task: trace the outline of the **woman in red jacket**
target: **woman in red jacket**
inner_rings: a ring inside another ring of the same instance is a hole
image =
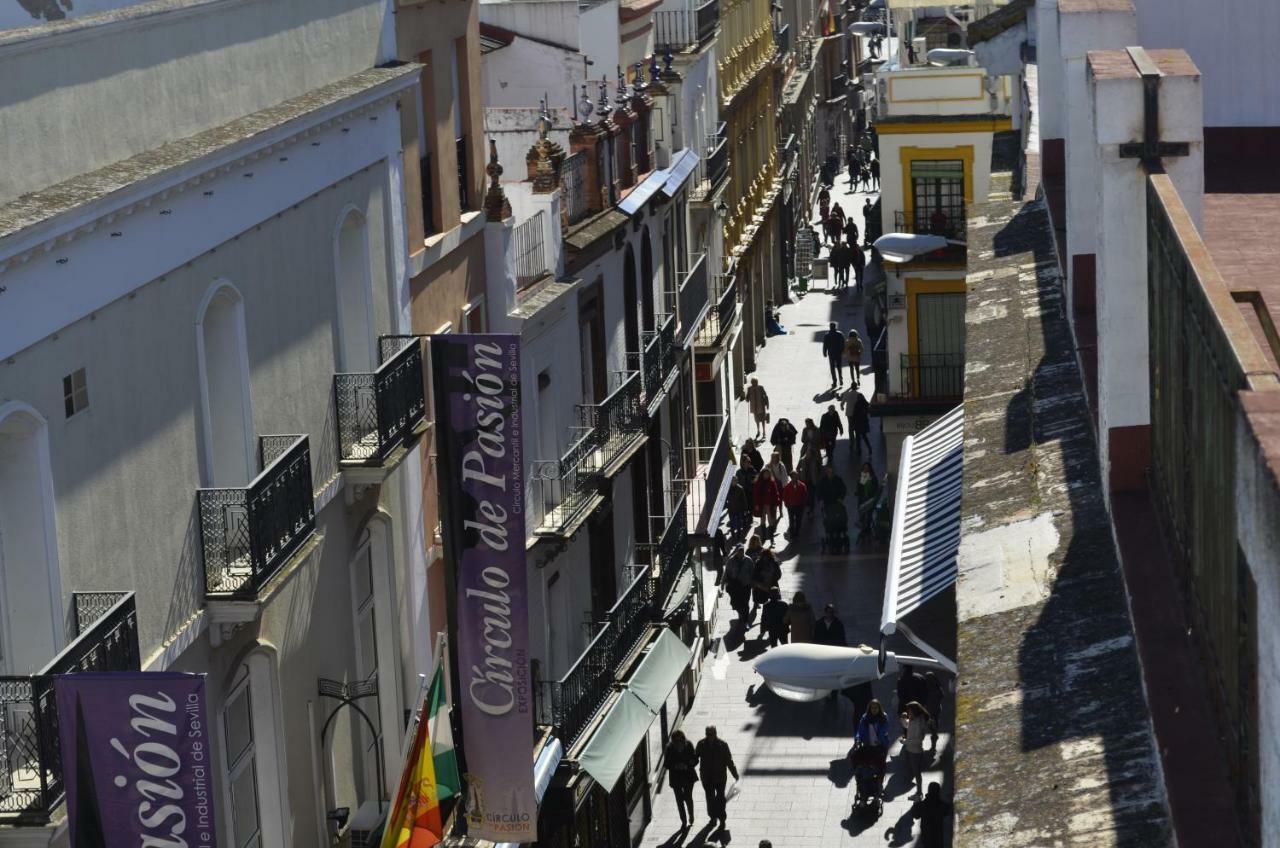
[[[788,483],[783,487],[782,494],[784,503],[787,509],[789,524],[786,537],[793,540],[797,538],[799,534],[804,511],[809,499],[808,488],[801,479],[797,471],[792,471]]]
[[[757,515],[761,518],[763,535],[767,539],[772,539],[779,521],[779,510],[782,503],[782,491],[771,470],[767,466],[758,476],[754,486],[753,503]]]

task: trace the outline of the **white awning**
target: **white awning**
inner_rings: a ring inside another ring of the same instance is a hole
[[[915,636],[902,620],[927,601],[955,584],[957,573],[956,561],[960,538],[960,509],[963,457],[963,409],[961,405],[903,443],[893,516],[881,629],[881,634],[888,637],[900,629],[915,644],[931,656],[954,669],[954,664]]]

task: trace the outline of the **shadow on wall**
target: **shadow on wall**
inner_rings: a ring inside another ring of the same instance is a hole
[[[144,652],[152,645],[171,638],[203,607],[205,592],[202,542],[197,496],[192,501],[177,568],[175,573],[172,592],[162,633],[157,634],[145,632],[148,616],[139,615],[140,631],[140,643]]]

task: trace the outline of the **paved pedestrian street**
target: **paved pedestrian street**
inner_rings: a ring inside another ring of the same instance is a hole
[[[641,843],[649,848],[727,844],[755,848],[761,839],[769,839],[776,848],[817,848],[821,846],[913,846],[918,833],[909,816],[911,787],[896,743],[889,758],[883,816],[850,818],[855,789],[847,756],[852,746],[856,716],[848,699],[801,704],[783,701],[764,686],[751,664],[764,650],[757,624],[744,637],[723,592],[700,686],[683,728],[695,744],[710,723],[729,744],[741,775],[738,795],[729,802],[726,833],[710,826],[700,783],[694,789],[696,817],[692,827],[682,833],[673,793],[664,782],[655,799],[653,816]],[[831,402],[844,417],[840,398],[829,392],[829,371],[820,351],[820,339],[832,319],[846,332],[852,326],[865,336],[861,309],[855,306],[852,290],[836,295],[821,280],[801,299],[780,309],[780,319],[789,334],[770,338],[760,352],[757,370],[748,376],[758,378],[769,393],[772,421],[788,416],[799,430],[805,417],[817,419]],[[782,597],[789,601],[796,590],[803,591],[818,615],[826,602],[835,603],[851,644],[877,645],[886,563],[885,547],[856,543],[848,556],[819,554],[819,528],[811,515],[799,539],[789,543],[783,537],[785,517],[778,534]],[[953,704],[947,696],[935,760],[926,770],[924,782],[942,781],[944,797],[950,799],[950,724]],[[852,490],[856,469],[847,432],[837,445],[835,466]],[[839,176],[832,198],[859,215],[864,195],[846,194],[845,175]],[[744,402],[735,411],[736,449],[753,431]],[[896,677],[875,682],[874,695],[892,712]],[[871,341],[866,340],[861,391],[871,396]],[[881,477],[885,471],[877,419],[873,419],[874,466]],[[889,648],[912,656],[921,653],[897,636]],[[769,446],[760,446],[767,460]]]

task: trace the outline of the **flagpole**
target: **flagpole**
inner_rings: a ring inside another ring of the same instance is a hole
[[[403,761],[408,755],[413,742],[418,722],[422,721],[422,714],[426,707],[426,697],[437,668],[447,657],[445,650],[445,634],[443,631],[438,634],[432,657],[430,674],[419,674],[419,689],[415,698],[416,707],[406,728],[401,747],[401,760]],[[446,676],[445,684],[447,692],[448,681]]]

